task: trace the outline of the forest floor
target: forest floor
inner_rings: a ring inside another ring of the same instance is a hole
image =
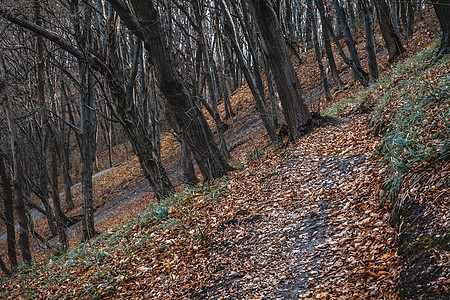
[[[374,298],[395,299],[399,297],[399,281],[402,263],[398,253],[399,241],[398,229],[389,224],[390,213],[388,200],[380,204],[386,173],[374,154],[381,141],[367,126],[371,115],[359,106],[346,107],[338,117],[319,117],[314,120],[314,128],[295,144],[270,146],[254,107],[248,87],[244,86],[232,94],[232,104],[237,116],[230,120],[226,136],[236,170],[215,183],[187,189],[182,183],[176,139],[168,133],[163,139],[163,159],[179,194],[162,204],[155,204],[147,183],[143,180],[136,157],[101,176],[95,180],[96,210],[96,229],[101,235],[90,243],[77,245],[81,237],[80,224],[76,224],[69,229],[72,251],[61,257],[54,257],[37,268],[23,271],[11,286],[0,285],[0,290],[11,297],[38,298],[158,299],[175,298],[214,299],[312,299],[348,298],[363,299]],[[305,63],[296,65],[297,72],[310,75],[300,77],[305,96],[313,111],[325,107],[320,91],[320,77],[312,52],[301,56]],[[408,45],[402,61],[427,46],[438,35],[430,11],[424,11],[425,21],[418,24],[415,35]],[[340,60],[339,64],[346,87],[341,90],[334,90],[334,105],[355,97],[362,87],[352,81],[350,72]],[[379,61],[382,75],[389,74],[393,68],[388,65],[385,51],[380,47]],[[448,266],[443,265],[443,278],[429,278],[426,284],[449,284]],[[75,198],[78,208],[68,214],[72,217],[80,216],[80,192],[75,189]],[[442,202],[435,203],[444,206],[441,217],[448,218],[448,189]],[[47,253],[36,243],[34,248],[37,260],[44,260]],[[45,231],[45,221],[39,220],[36,227]],[[438,262],[448,259],[448,251],[444,253]],[[448,175],[448,164],[440,167]],[[361,54],[365,43],[359,43]]]

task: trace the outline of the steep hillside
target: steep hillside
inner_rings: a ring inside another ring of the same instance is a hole
[[[308,103],[313,110],[327,108],[314,121],[314,128],[294,145],[270,146],[254,107],[250,92],[246,85],[233,93],[232,103],[237,116],[230,120],[226,136],[236,170],[216,182],[188,188],[182,184],[175,138],[168,133],[163,139],[164,161],[177,185],[178,193],[160,204],[155,203],[134,159],[97,178],[95,184],[98,201],[96,221],[100,235],[88,243],[75,245],[79,239],[79,229],[73,228],[71,239],[74,247],[65,254],[46,259],[40,251],[42,263],[21,270],[12,278],[4,279],[0,284],[0,294],[5,298],[117,299],[218,298],[256,299],[269,298],[379,298],[392,299],[417,296],[446,298],[449,292],[449,200],[449,137],[450,123],[449,75],[450,63],[448,56],[431,65],[437,45],[429,41],[436,36],[436,26],[432,26],[431,15],[427,12],[428,23],[419,23],[420,30],[410,42],[407,52],[395,68],[385,64],[387,53],[381,49],[379,57],[384,77],[366,89],[353,82],[348,69],[339,62],[346,85],[344,90],[335,90],[333,103],[319,103],[321,86],[312,51],[302,54],[303,64],[295,66],[300,74],[316,74],[300,77]],[[420,54],[412,56],[421,48],[425,48]],[[46,229],[42,220],[38,228]]]

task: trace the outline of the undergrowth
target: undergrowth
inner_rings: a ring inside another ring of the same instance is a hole
[[[435,43],[424,50],[413,58],[407,60],[396,68],[388,80],[381,84],[376,92],[377,102],[374,108],[369,126],[373,129],[374,133],[383,135],[381,142],[377,148],[376,154],[380,159],[388,174],[384,187],[384,192],[381,201],[388,197],[391,201],[396,197],[404,179],[408,174],[424,170],[442,161],[450,159],[450,79],[449,74],[450,62],[447,56],[435,64],[431,64],[439,44]]]
[[[404,179],[408,174],[425,169],[439,162],[450,158],[450,79],[449,75],[450,63],[448,55],[432,65],[433,59],[439,46],[437,40],[415,56],[406,60],[400,64],[388,75],[382,78],[357,94],[357,96],[343,103],[337,104],[321,113],[327,116],[336,116],[352,112],[363,106],[370,111],[372,115],[369,126],[374,134],[382,136],[381,142],[377,148],[376,154],[388,173],[381,201],[387,198],[393,200],[396,196]]]
[[[144,272],[157,272],[166,264],[165,258],[170,259],[173,249],[183,249],[186,253],[190,251],[194,252],[201,248],[208,236],[207,219],[208,208],[216,204],[225,196],[226,184],[228,179],[225,175],[223,178],[213,183],[193,188],[188,188],[159,203],[154,204],[141,216],[119,227],[100,235],[88,242],[80,244],[61,256],[56,256],[36,265],[20,268],[12,278],[6,278],[0,281],[0,299],[100,299],[130,282],[138,276],[136,259],[138,255],[146,258]]]

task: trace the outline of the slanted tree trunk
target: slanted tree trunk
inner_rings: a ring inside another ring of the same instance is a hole
[[[226,76],[227,69],[225,63],[224,50],[225,46],[223,40],[223,36],[219,28],[219,21],[217,20],[215,24],[216,34],[218,38],[217,44],[217,50],[219,55],[218,74],[219,72],[222,84],[224,100],[224,105],[225,115],[224,119],[227,120],[235,115],[232,109],[231,103],[230,101],[228,88],[228,84]]]
[[[120,55],[117,49],[119,43],[117,33],[112,33],[109,39],[108,54],[110,58],[109,65],[112,67],[106,76],[109,88],[111,93],[111,97],[115,112],[119,119],[127,137],[130,141],[137,156],[144,175],[155,193],[157,200],[161,200],[169,196],[174,193],[174,189],[162,164],[159,147],[152,139],[156,133],[150,133],[147,126],[143,123],[143,119],[139,117],[138,109],[132,99],[134,84],[138,68],[140,52],[140,46],[136,45],[133,61],[131,74],[128,79],[129,85],[127,86],[125,80],[125,75],[121,67]]]
[[[222,0],[219,2],[223,11],[224,17],[224,23],[225,31],[237,56],[239,64],[243,72],[249,87],[255,100],[256,106],[267,133],[272,143],[277,143],[278,139],[273,124],[268,116],[267,108],[265,107],[264,94],[261,94],[261,90],[257,86],[256,80],[252,74],[249,65],[246,61],[242,52],[237,42],[237,38],[235,26],[231,17],[231,15],[225,2]]]
[[[290,58],[282,30],[275,13],[270,3],[266,0],[257,1],[253,0],[251,2],[254,8],[257,21],[264,41],[266,54],[270,66],[273,73],[283,112],[292,140],[295,141],[304,133],[311,120],[311,116],[307,107],[303,100],[301,88]]]
[[[406,38],[409,40],[413,35],[414,29],[415,13],[416,9],[416,5],[415,1],[417,0],[408,0],[407,7],[407,16],[408,18],[406,32]]]
[[[441,43],[436,59],[439,59],[450,52],[450,6],[448,0],[431,0],[432,4],[440,24],[441,30]]]
[[[10,134],[10,141],[13,160],[13,164],[14,174],[13,178],[14,188],[14,206],[17,214],[20,231],[19,232],[19,237],[21,252],[24,263],[28,264],[32,264],[32,258],[30,248],[28,225],[28,221],[23,194],[23,186],[24,182],[21,163],[20,165],[20,152],[18,136],[13,114],[12,104],[10,100],[7,88],[8,87],[6,67],[4,61],[3,53],[0,48],[0,103],[5,107]]]
[[[335,60],[332,49],[330,38],[330,34],[327,26],[322,21],[322,33],[324,44],[325,51],[327,56],[328,62],[333,79],[335,83],[338,87],[339,89],[343,87],[343,83],[341,79],[340,80],[339,72],[337,68]],[[322,7],[323,5],[323,0],[318,0],[322,2]]]
[[[373,26],[372,21],[373,13],[372,8],[368,0],[359,0],[364,16],[364,25],[366,40],[366,49],[368,56],[369,73],[372,81],[378,79],[378,71],[376,54],[375,47],[375,40]]]
[[[225,140],[224,135],[224,129],[225,127],[220,117],[217,104],[217,95],[213,81],[212,68],[213,61],[211,61],[210,56],[210,51],[208,45],[207,45],[203,27],[203,12],[204,6],[201,0],[193,0],[194,12],[197,23],[196,27],[199,35],[198,42],[199,46],[198,47],[199,51],[203,51],[203,68],[205,72],[206,79],[208,86],[210,102],[212,109],[213,114],[212,116],[215,122],[217,134],[219,139],[219,148],[224,158],[230,159],[231,157],[227,149]]]
[[[44,41],[42,35],[37,34],[37,84],[38,82],[37,90],[38,102],[40,106],[40,115],[42,124],[43,132],[46,132],[49,138],[50,146],[49,148],[51,157],[51,172],[52,194],[52,198],[56,213],[56,228],[61,246],[61,250],[65,251],[68,247],[68,242],[64,222],[68,219],[63,212],[61,208],[60,199],[58,189],[57,158],[57,142],[55,130],[50,125],[47,115],[47,107],[45,101],[45,81],[44,74],[45,70],[44,59]],[[40,5],[38,0],[35,0],[35,10],[36,24],[40,26],[41,24]],[[47,167],[45,151],[42,156],[44,161],[43,166],[46,170]],[[52,214],[49,205],[49,215],[52,216]],[[45,191],[48,189],[45,186]]]
[[[389,63],[393,63],[404,51],[406,51],[402,44],[398,35],[393,26],[391,21],[389,8],[385,0],[374,0],[377,8],[377,16],[379,23],[382,35],[389,53],[389,60],[388,58]]]
[[[326,25],[332,38],[336,45],[339,53],[345,63],[350,66],[356,77],[360,82],[363,86],[367,86],[369,78],[368,74],[363,70],[361,66],[358,67],[357,63],[353,59],[349,59],[344,52],[342,47],[337,37],[334,33],[333,28],[328,18],[325,13],[325,10],[323,5],[323,1],[318,0],[314,0],[319,11],[321,18],[322,22]]]
[[[357,51],[355,42],[352,35],[345,12],[337,0],[332,0],[340,23],[343,29],[347,46],[350,54],[350,57],[357,69],[362,70],[354,74],[356,78],[361,82],[363,86],[368,86],[368,74],[363,71]],[[361,79],[361,75],[363,75]]]
[[[214,141],[213,136],[204,116],[195,104],[192,94],[185,84],[178,75],[169,51],[166,46],[166,42],[162,34],[159,14],[152,1],[147,1],[131,0],[130,3],[137,18],[132,15],[123,2],[119,0],[108,0],[130,30],[144,42],[145,47],[149,53],[150,61],[154,67],[160,90],[167,99],[168,107],[175,121],[182,131],[197,163],[205,181],[212,180],[222,176],[232,169],[220,152]]]
[[[57,234],[55,219],[52,208],[49,201],[49,192],[48,187],[49,183],[48,179],[49,177],[47,168],[46,149],[45,142],[46,144],[45,130],[42,123],[38,125],[43,130],[39,130],[38,147],[36,151],[38,158],[39,171],[38,169],[39,178],[39,182],[38,187],[34,191],[41,201],[45,209],[45,213],[48,225],[52,234],[55,235]]]
[[[313,11],[313,4],[312,0],[308,0],[308,15],[311,22],[312,27],[313,41],[315,53],[315,55],[321,75],[324,91],[326,102],[330,102],[332,101],[332,97],[330,91],[330,89],[328,83],[327,75],[326,75],[322,60],[322,54],[319,47],[317,28],[316,17],[315,19],[315,14]]]
[[[148,174],[157,180],[165,181],[167,177],[156,172],[151,174],[152,168],[157,164],[156,159],[161,159],[154,155],[154,148],[149,148],[146,143],[146,139],[151,139],[147,132],[140,130],[145,127],[135,120],[140,120],[137,113],[132,111],[136,107],[129,107],[126,105],[132,98],[128,95],[123,85],[123,81],[117,81],[117,77],[112,72],[124,72],[120,67],[109,67],[104,63],[85,55],[82,51],[68,43],[59,36],[40,27],[20,17],[17,17],[8,13],[0,7],[0,14],[9,20],[34,32],[42,35],[48,39],[54,42],[73,55],[78,59],[79,68],[81,108],[82,134],[76,136],[81,149],[83,165],[82,168],[82,185],[83,195],[82,200],[85,204],[83,213],[84,217],[85,233],[85,239],[91,238],[95,233],[93,225],[92,180],[92,149],[87,141],[92,141],[92,131],[88,133],[89,125],[94,124],[88,118],[92,116],[93,98],[92,76],[86,76],[92,71],[87,69],[87,61],[91,67],[101,71],[106,76],[113,101],[117,100],[116,104],[125,113],[124,118],[125,125],[129,122],[130,126],[123,126],[128,135],[136,135],[135,140],[138,141],[139,147],[136,145],[136,153],[142,153],[145,160],[144,164],[140,159],[141,167],[149,164],[149,168],[143,168],[144,174]],[[75,34],[80,37],[78,40],[82,45],[88,38],[80,34],[80,31]],[[208,131],[210,135],[206,138],[204,134],[203,139],[208,141],[207,145],[212,143],[212,133]],[[184,123],[185,128],[195,127],[203,133],[204,127],[199,128],[193,125]],[[210,166],[217,161],[217,156],[215,161],[207,160],[202,165]],[[196,111],[184,110],[193,114],[188,116],[196,116],[196,112],[200,113],[199,109],[195,107]],[[71,111],[69,110],[70,122],[75,123]],[[185,93],[176,93],[174,97],[184,97]],[[172,188],[163,189],[164,192],[170,195]],[[165,72],[165,64],[161,62],[160,68]],[[201,144],[203,140],[195,139],[194,136],[193,141]],[[132,24],[134,24],[135,20],[128,11]],[[212,176],[216,176],[219,169],[215,168]],[[203,117],[203,125],[209,130],[205,119]],[[130,80],[131,87],[134,87],[134,80]],[[189,103],[194,107],[192,96]],[[81,48],[90,50],[86,44]],[[164,183],[158,182],[167,187],[168,181]],[[228,171],[231,167],[225,162]],[[204,149],[204,144],[197,149]],[[74,26],[79,29],[79,23]],[[170,83],[167,83],[167,89],[169,89]],[[84,15],[89,16],[86,10]],[[173,69],[171,74],[176,74]],[[154,168],[160,170],[159,166]],[[84,28],[91,28],[85,25]],[[73,10],[77,9],[76,5]],[[75,12],[74,15],[79,16]],[[145,155],[148,153],[152,155]]]
[[[7,237],[7,248],[8,258],[11,266],[14,271],[18,264],[17,260],[16,245],[15,231],[14,222],[13,199],[13,195],[11,187],[11,182],[9,174],[9,169],[5,163],[3,156],[0,153],[0,178],[2,182],[3,195],[4,199],[4,208],[5,222]]]
[[[7,276],[11,276],[13,275],[12,271],[8,269],[4,262],[2,257],[0,255],[0,268],[4,273]]]

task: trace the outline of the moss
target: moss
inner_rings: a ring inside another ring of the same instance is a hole
[[[406,263],[410,266],[419,261],[431,256],[435,250],[450,250],[450,230],[445,230],[435,233],[427,238],[418,241],[410,244],[401,251],[402,261]]]

